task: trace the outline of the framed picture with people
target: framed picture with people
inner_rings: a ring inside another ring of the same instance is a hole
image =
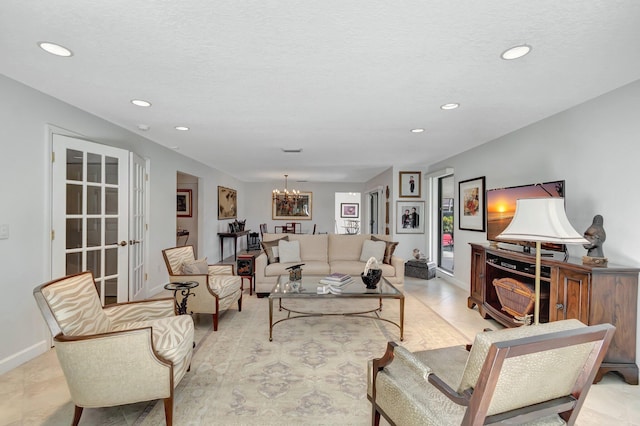
[[[399,181],[400,185],[399,190],[399,197],[404,198],[421,198],[421,172],[415,171],[405,172],[401,171],[403,172],[399,172]]]
[[[425,201],[397,201],[396,220],[396,233],[411,233],[420,234],[424,233],[425,211]]]

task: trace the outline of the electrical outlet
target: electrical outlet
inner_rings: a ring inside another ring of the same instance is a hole
[[[1,225],[0,226],[0,239],[9,239],[10,231],[9,225],[7,224],[3,224]]]

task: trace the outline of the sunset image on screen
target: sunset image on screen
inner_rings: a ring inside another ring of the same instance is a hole
[[[517,199],[529,198],[552,197],[564,197],[564,181],[559,181],[533,185],[487,190],[487,239],[492,240],[504,230],[511,221],[515,213]]]

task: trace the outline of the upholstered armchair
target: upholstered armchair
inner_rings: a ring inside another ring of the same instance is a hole
[[[228,309],[237,300],[239,312],[241,311],[243,286],[241,277],[235,275],[234,265],[226,264],[208,265],[205,259],[195,260],[193,246],[183,246],[163,250],[163,256],[168,270],[170,282],[196,281],[200,284],[191,290],[194,295],[188,299],[187,311],[201,314],[213,314],[213,329],[217,332],[220,312]]]
[[[508,424],[549,425],[573,425],[616,329],[610,324],[587,326],[576,320],[566,320],[539,325],[479,333],[469,351],[463,346],[424,351],[412,353],[390,341],[384,357],[369,362],[368,397],[372,404],[372,424],[378,425],[382,414],[391,424],[406,425],[480,425],[502,422]]]
[[[173,298],[168,298],[119,304],[102,308],[92,273],[85,272],[46,283],[34,289],[34,297],[54,337],[56,353],[65,376],[75,409],[72,425],[78,425],[84,407],[106,407],[158,399],[164,399],[166,425],[172,425],[174,389],[189,369],[193,352],[194,330],[193,320],[189,315],[175,316]]]

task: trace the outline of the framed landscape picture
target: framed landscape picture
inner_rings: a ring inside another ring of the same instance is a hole
[[[400,184],[399,197],[406,198],[421,198],[421,172],[415,171],[413,172],[399,172],[399,182]]]
[[[177,217],[192,217],[192,189],[177,189]]]
[[[296,219],[299,220],[312,220],[312,192],[300,192],[299,196],[294,198],[287,197],[283,194],[278,195],[272,199],[272,220],[278,220]]]
[[[359,203],[341,203],[340,214],[342,219],[343,218],[358,218],[359,216]]]
[[[218,186],[218,219],[232,219],[237,218],[237,194],[236,190],[220,186]]]
[[[424,233],[425,209],[425,201],[397,201],[396,222],[396,233],[411,233],[420,234]]]
[[[459,182],[459,229],[483,232],[485,231],[485,176]]]

